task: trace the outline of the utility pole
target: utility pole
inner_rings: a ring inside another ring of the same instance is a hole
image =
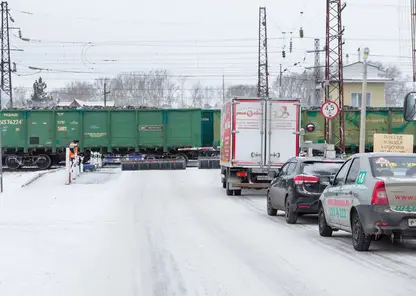
[[[225,103],[225,78],[223,73],[222,78],[222,94],[223,106]]]
[[[3,91],[9,96],[10,100],[10,106],[13,106],[12,81],[11,77],[12,69],[10,54],[9,21],[9,11],[7,2],[3,1],[1,4],[1,45],[0,43],[1,51],[1,56],[0,69],[1,75],[0,86]]]
[[[261,98],[268,98],[269,94],[268,75],[269,75],[268,68],[268,62],[267,39],[267,26],[266,11],[266,7],[259,7],[259,40],[258,63],[258,89],[257,96]]]
[[[367,60],[369,53],[369,48],[365,48],[364,50],[363,67],[363,78],[362,87],[361,108],[360,129],[360,135],[359,152],[361,153],[365,153],[366,127],[366,114],[367,90]]]
[[[282,68],[282,64],[280,64],[279,77],[279,96],[281,99],[282,95],[282,74],[283,76]]]
[[[413,79],[413,84],[415,84],[416,82],[416,41],[415,37],[416,33],[416,0],[411,0],[411,30],[412,50],[412,59]]]
[[[327,0],[326,9],[326,44],[325,48],[326,52],[325,61],[325,101],[333,101],[339,106],[339,114],[331,120],[325,118],[325,125],[324,132],[326,141],[335,145],[340,151],[345,152],[344,118],[344,103],[343,80],[343,37],[344,30],[341,19],[342,12],[346,5],[341,3],[341,0]]]
[[[107,91],[107,84],[108,83],[104,82],[104,107],[108,106],[107,105],[107,95],[111,93],[110,91]]]
[[[322,104],[321,91],[322,80],[321,75],[321,68],[325,66],[320,66],[320,53],[325,52],[327,52],[325,50],[320,48],[320,39],[315,37],[314,42],[314,50],[309,50],[305,52],[310,53],[314,53],[314,66],[312,67],[306,67],[306,69],[313,69],[313,75],[315,83],[315,88],[314,95],[313,99],[314,101],[312,105],[318,105],[318,106]]]
[[[320,65],[320,51],[321,53],[320,46],[320,40],[321,39],[318,38],[314,39],[314,69],[313,74],[315,82],[314,103],[314,105],[319,105],[321,102],[321,89],[320,85],[321,81],[320,72],[321,74]]]

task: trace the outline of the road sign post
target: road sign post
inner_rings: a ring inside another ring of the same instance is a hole
[[[326,120],[330,120],[336,117],[339,113],[339,106],[333,101],[327,100],[329,101],[324,102],[321,107],[321,111],[320,109],[322,115]],[[331,124],[329,124],[329,136],[328,143],[330,143],[332,139],[332,131]]]
[[[339,106],[333,101],[327,101],[321,105],[321,114],[327,119],[332,119],[336,117],[338,115],[339,111]]]

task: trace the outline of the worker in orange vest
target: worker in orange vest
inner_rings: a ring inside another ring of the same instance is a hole
[[[72,141],[69,145],[70,150],[69,153],[70,158],[71,162],[72,165],[74,158],[75,160],[76,150],[76,145],[75,141]]]
[[[80,156],[79,147],[79,140],[75,140],[73,141],[75,145],[74,149],[75,155]],[[81,163],[81,158],[79,158],[79,162],[78,165],[82,164]]]

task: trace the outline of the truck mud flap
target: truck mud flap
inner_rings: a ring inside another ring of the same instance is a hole
[[[148,170],[182,170],[186,169],[186,162],[183,160],[143,160],[141,161],[127,162],[123,162],[121,165],[121,170],[124,171]]]
[[[209,158],[198,158],[198,169],[219,169],[221,168],[220,163],[220,159],[218,158],[211,158],[207,157]]]

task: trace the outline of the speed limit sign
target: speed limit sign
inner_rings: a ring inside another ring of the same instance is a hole
[[[333,101],[326,101],[326,102],[322,104],[321,110],[321,114],[326,118],[328,119],[332,119],[336,117],[338,115],[339,111],[339,106]]]

